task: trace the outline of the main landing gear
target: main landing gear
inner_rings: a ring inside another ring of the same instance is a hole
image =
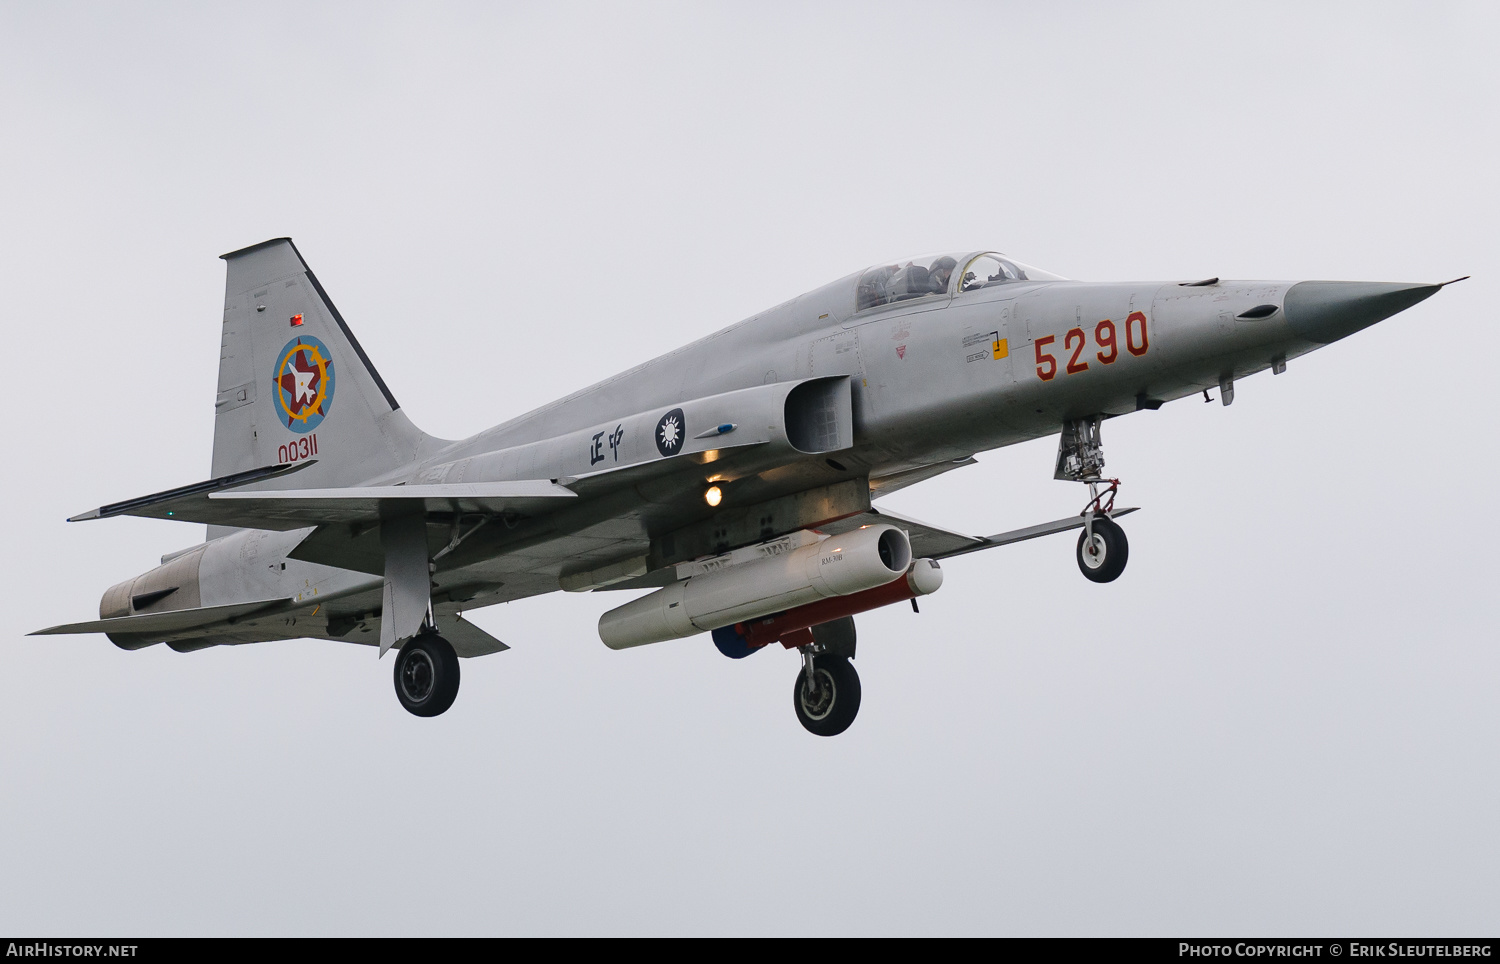
[[[812,645],[801,647],[803,666],[794,684],[794,708],[799,722],[811,733],[821,736],[835,736],[847,730],[857,715],[861,698],[860,681],[851,661],[846,657],[827,652],[815,654]]]
[[[790,638],[783,641],[783,645],[803,643],[795,646],[803,661],[794,684],[793,703],[798,720],[809,732],[819,736],[835,736],[847,730],[857,715],[861,700],[860,680],[852,662],[856,649],[856,630],[853,618],[847,616],[815,626],[800,639]]]
[[[1111,582],[1122,574],[1128,560],[1129,545],[1124,531],[1113,519],[1114,501],[1121,482],[1117,479],[1105,479],[1101,475],[1104,462],[1100,432],[1101,417],[1067,421],[1061,436],[1054,478],[1085,483],[1089,486],[1090,499],[1082,513],[1084,525],[1076,546],[1076,555],[1079,569],[1086,578],[1097,583]]]
[[[398,700],[407,711],[419,717],[434,717],[446,711],[456,699],[460,682],[459,660],[451,644],[435,632],[425,631],[408,640],[398,652],[394,668],[394,684]]]
[[[851,662],[856,650],[856,629],[852,616],[844,616],[783,636],[778,642],[784,648],[797,650],[803,663],[794,683],[793,704],[798,721],[811,733],[820,736],[835,736],[847,730],[857,715],[861,700],[860,680]],[[738,659],[767,647],[764,642],[752,647],[739,626],[726,626],[713,631],[713,641],[723,655]]]

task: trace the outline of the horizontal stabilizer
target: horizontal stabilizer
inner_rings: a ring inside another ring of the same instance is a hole
[[[209,494],[288,475],[315,463],[311,460],[293,465],[274,465],[244,471],[108,505],[70,517],[65,521],[74,522],[128,515],[151,518],[178,519],[175,509],[194,505],[205,500]]]
[[[549,480],[417,485],[361,486],[321,489],[230,491],[246,483],[233,476],[112,505],[75,517],[69,521],[124,515],[268,530],[289,530],[331,523],[360,523],[380,521],[383,505],[408,507],[420,500],[426,513],[460,513],[493,514],[510,511],[526,514],[554,507],[562,500],[576,498],[575,493]]]
[[[207,627],[251,614],[291,606],[296,600],[279,598],[213,607],[205,607],[156,613],[147,613],[54,626],[36,631],[28,635],[54,635],[100,633],[123,634],[169,634],[191,629]]]

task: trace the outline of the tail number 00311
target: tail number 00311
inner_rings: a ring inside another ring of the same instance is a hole
[[[1113,364],[1119,357],[1119,334],[1116,324],[1110,319],[1104,319],[1094,327],[1093,340],[1099,349],[1093,355],[1101,365]],[[1133,356],[1143,356],[1150,349],[1147,318],[1143,312],[1137,311],[1129,314],[1124,324],[1125,348]],[[1064,337],[1064,346],[1070,353],[1065,370],[1066,374],[1076,374],[1089,370],[1089,361],[1082,360],[1089,338],[1084,328],[1075,327],[1068,330]],[[1058,358],[1045,349],[1056,342],[1056,336],[1049,335],[1035,339],[1036,375],[1043,381],[1051,381],[1059,372]]]
[[[316,433],[310,433],[288,443],[280,445],[278,449],[278,464],[294,463],[318,455],[317,437]]]

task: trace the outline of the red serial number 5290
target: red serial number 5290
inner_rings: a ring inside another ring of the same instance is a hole
[[[1115,322],[1105,318],[1094,327],[1094,342],[1100,347],[1095,356],[1099,363],[1106,365],[1114,363],[1119,357],[1118,337]],[[1125,322],[1125,349],[1135,356],[1142,356],[1148,351],[1149,343],[1146,316],[1140,310],[1129,314]],[[1089,363],[1080,359],[1089,339],[1082,327],[1074,327],[1065,333],[1063,349],[1072,351],[1065,368],[1066,374],[1075,374],[1088,370]],[[1036,339],[1034,345],[1038,377],[1044,381],[1051,381],[1059,372],[1058,358],[1043,349],[1055,342],[1057,336],[1049,335]]]

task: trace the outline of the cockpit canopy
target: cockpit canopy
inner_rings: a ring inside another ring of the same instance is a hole
[[[996,285],[1024,281],[1058,281],[1067,279],[993,252],[981,252],[924,256],[893,264],[871,267],[859,277],[856,294],[856,311],[922,298],[950,295]]]

